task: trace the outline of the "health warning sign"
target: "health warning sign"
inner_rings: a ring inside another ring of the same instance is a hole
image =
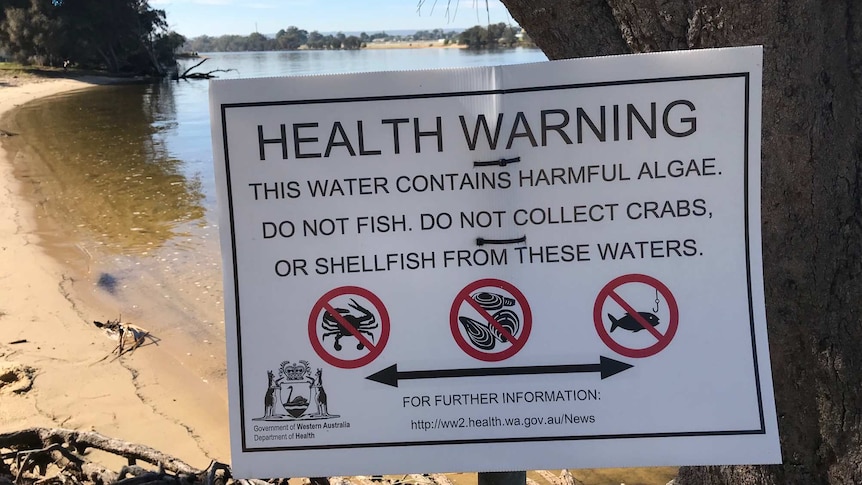
[[[474,69],[221,81],[211,83],[211,111],[224,260],[233,472],[238,477],[309,476],[655,465],[774,463],[780,459],[766,335],[760,240],[760,122],[761,48],[753,47],[590,59]]]

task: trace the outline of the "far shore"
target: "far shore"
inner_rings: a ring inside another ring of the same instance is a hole
[[[410,49],[460,49],[467,50],[468,46],[455,43],[444,44],[438,41],[389,41],[385,42],[368,42],[359,50]],[[194,53],[184,53],[178,58],[185,59],[202,58],[207,57],[206,54],[200,54],[196,52]],[[303,46],[297,50],[311,50]],[[537,49],[539,48],[522,46],[521,48]],[[501,49],[510,49],[507,47]]]
[[[434,48],[457,49],[466,49],[467,45],[460,45],[456,43],[443,44],[437,41],[411,41],[407,42],[378,42],[380,43],[370,42],[366,43],[364,48],[369,49],[417,49]]]

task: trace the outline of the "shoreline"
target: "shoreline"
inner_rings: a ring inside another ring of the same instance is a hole
[[[117,345],[92,323],[92,319],[116,318],[116,307],[94,296],[86,275],[74,270],[87,256],[73,247],[59,250],[46,239],[63,239],[63,235],[46,233],[37,220],[35,206],[25,195],[25,187],[15,176],[13,160],[28,156],[20,152],[7,152],[9,143],[0,143],[0,269],[0,373],[9,376],[0,381],[0,432],[19,430],[31,426],[59,427],[89,430],[161,450],[203,469],[211,459],[229,463],[226,387],[224,378],[201,378],[201,369],[213,365],[190,336],[176,332],[157,331],[158,342],[148,344],[118,358],[111,352]],[[48,79],[26,78],[0,79],[0,116],[30,101],[72,91],[125,81],[93,77]],[[223,363],[224,348],[215,341],[204,353],[217,355]],[[148,329],[146,322],[132,322]]]

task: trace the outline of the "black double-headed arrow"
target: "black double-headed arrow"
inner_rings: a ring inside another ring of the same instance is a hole
[[[367,379],[394,387],[398,387],[398,380],[468,377],[513,375],[551,374],[566,373],[600,373],[602,380],[633,367],[632,365],[601,356],[598,364],[546,365],[540,366],[498,367],[484,368],[450,369],[409,371],[399,371],[396,363],[367,377]]]

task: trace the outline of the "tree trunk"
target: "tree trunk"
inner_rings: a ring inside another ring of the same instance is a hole
[[[862,408],[862,213],[862,19],[862,3],[857,0],[745,0],[736,1],[692,0],[502,0],[512,15],[551,59],[634,52],[762,44],[764,48],[762,190],[764,269],[769,336],[783,459],[782,466],[686,467],[680,470],[679,484],[789,484],[862,483],[862,423],[858,410]]]

